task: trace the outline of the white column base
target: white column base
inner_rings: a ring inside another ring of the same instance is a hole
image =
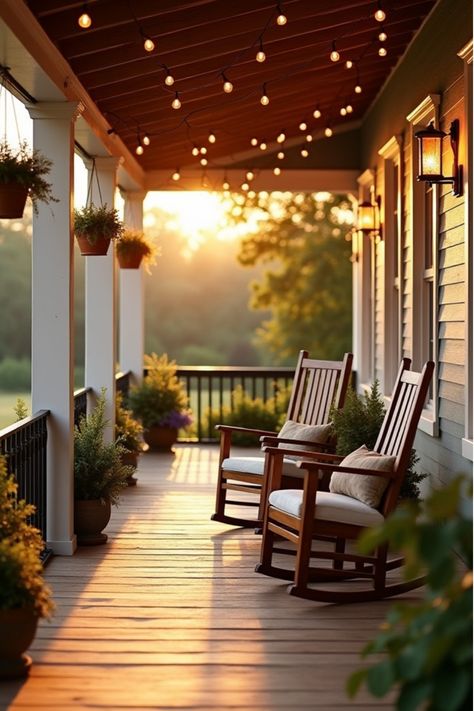
[[[73,556],[77,548],[77,539],[74,534],[72,540],[58,541],[47,541],[47,547],[53,551],[54,555],[65,556]]]

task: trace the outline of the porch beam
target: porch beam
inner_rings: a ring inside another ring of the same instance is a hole
[[[74,319],[73,310],[73,237],[71,216],[73,199],[74,134],[73,125],[81,107],[77,102],[36,103],[28,108],[33,124],[33,146],[53,162],[49,177],[54,197],[59,201],[50,205],[38,204],[38,213],[33,216],[32,264],[32,412],[48,409],[51,413],[48,422],[47,465],[47,545],[57,555],[72,555],[76,547],[73,519],[73,433],[74,425],[73,392]]]

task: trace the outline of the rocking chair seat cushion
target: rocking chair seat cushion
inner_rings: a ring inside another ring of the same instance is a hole
[[[315,517],[319,520],[325,520],[367,527],[378,525],[384,521],[383,515],[375,509],[356,499],[340,494],[318,491],[316,497]],[[282,512],[301,518],[302,514],[303,490],[286,489],[273,491],[269,497],[269,504]]]
[[[293,444],[285,443],[280,446],[288,449],[292,449],[296,451],[318,451],[319,448],[311,445],[319,445],[327,443],[331,433],[332,428],[332,424],[312,425],[308,425],[290,420],[287,420],[282,427],[278,436],[282,438],[307,441],[309,445]],[[288,455],[287,459],[297,459],[297,456]]]
[[[222,465],[222,469],[226,472],[235,472],[259,475],[263,477],[264,465],[265,461],[264,457],[250,457],[231,457],[223,460]],[[296,462],[291,459],[284,457],[283,462],[282,472],[284,475],[295,476],[301,479],[304,475],[304,470],[299,469],[296,465]]]
[[[370,475],[362,475],[336,471],[332,473],[330,484],[330,492],[350,496],[374,508],[379,506],[382,496],[389,483],[389,479]],[[382,454],[370,450],[363,444],[361,447],[348,455],[340,462],[340,466],[344,466],[387,472],[392,472],[396,457]]]

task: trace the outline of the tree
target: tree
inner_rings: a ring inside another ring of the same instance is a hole
[[[236,221],[248,220],[253,213],[258,215],[259,230],[243,238],[238,259],[243,266],[266,265],[263,277],[252,284],[251,306],[255,309],[270,310],[271,316],[257,331],[260,342],[279,363],[291,362],[302,347],[308,349],[313,357],[339,360],[344,351],[350,350],[351,341],[352,284],[350,259],[351,245],[345,238],[348,234],[352,217],[351,207],[347,197],[328,194],[261,193],[252,197],[233,196],[230,212]]]

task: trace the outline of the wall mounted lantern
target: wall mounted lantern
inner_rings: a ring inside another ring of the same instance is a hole
[[[453,184],[452,194],[459,197],[462,193],[462,167],[458,163],[459,131],[459,120],[454,120],[451,124],[449,134],[443,131],[436,129],[432,121],[427,128],[416,132],[415,135],[418,141],[418,173],[417,180],[427,182],[431,184]],[[443,175],[442,164],[442,150],[443,138],[449,135],[453,154],[453,174],[450,178]]]
[[[358,204],[357,215],[357,230],[361,231],[365,234],[377,237],[381,240],[382,234],[380,219],[380,198],[378,195],[374,201],[364,201]]]

